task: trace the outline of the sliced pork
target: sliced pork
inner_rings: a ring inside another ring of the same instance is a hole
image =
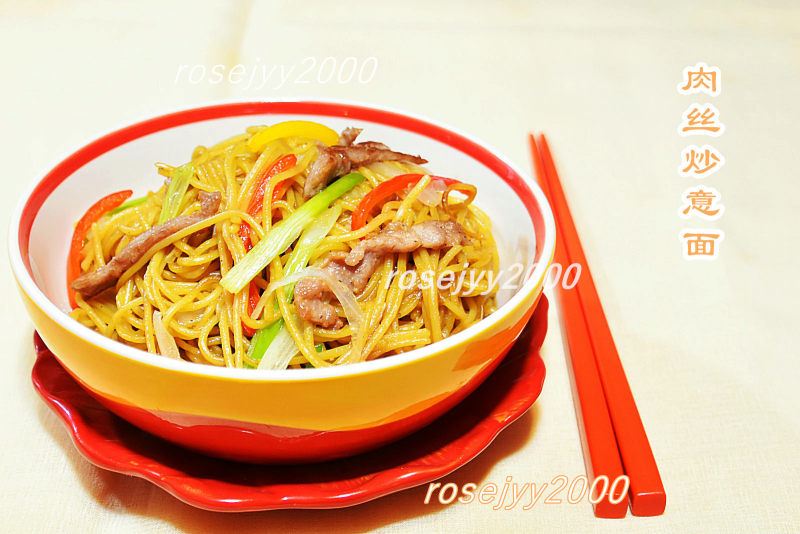
[[[454,221],[443,221],[429,220],[411,226],[401,223],[390,223],[376,235],[372,237],[359,242],[345,258],[346,265],[355,266],[369,253],[376,253],[381,255],[398,252],[411,252],[419,248],[437,249],[459,245],[468,245],[471,241],[460,224]]]
[[[389,224],[374,237],[362,241],[348,253],[339,252],[330,254],[320,266],[341,282],[358,294],[364,290],[371,276],[380,265],[386,254],[398,252],[410,252],[422,247],[436,249],[458,245],[465,245],[471,242],[460,223],[449,221],[427,221],[411,226],[400,223]],[[326,282],[318,278],[308,277],[300,280],[295,286],[294,303],[299,316],[310,323],[329,329],[340,329],[344,324],[343,318],[339,317],[332,301],[335,297]]]
[[[352,145],[355,140],[362,131],[361,128],[348,127],[341,133],[337,144],[341,146],[348,146]]]
[[[327,283],[320,278],[308,277],[300,280],[295,286],[294,299],[295,307],[300,317],[307,321],[327,329],[340,329],[344,324],[343,319],[339,317],[331,300],[335,298]],[[329,272],[335,278],[347,286],[355,293],[361,293],[365,288],[370,277],[378,267],[383,259],[381,255],[373,253],[366,254],[358,266],[351,266],[345,263],[346,253],[339,252],[330,254],[319,267]]]
[[[423,164],[428,161],[420,157],[393,151],[387,146],[381,143],[371,141],[353,144],[361,130],[356,128],[347,128],[342,133],[339,140],[339,144],[328,147],[321,144],[317,159],[310,165],[304,188],[304,198],[309,198],[323,189],[330,179],[349,173],[352,169],[382,161],[400,161]]]
[[[163,239],[207,218],[215,214],[221,202],[221,194],[217,192],[212,193],[200,192],[198,196],[201,206],[200,210],[190,214],[177,217],[152,227],[135,238],[104,266],[94,271],[85,274],[72,282],[71,288],[87,299],[114,285],[121,275],[134,264],[154,245]]]

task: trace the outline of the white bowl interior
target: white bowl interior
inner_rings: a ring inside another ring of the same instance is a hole
[[[435,174],[457,178],[477,186],[478,192],[475,203],[491,217],[500,255],[500,271],[498,304],[506,303],[518,290],[535,259],[536,248],[534,227],[526,207],[513,190],[486,166],[464,153],[442,142],[405,130],[363,120],[302,115],[269,114],[215,119],[187,124],[150,134],[117,147],[84,165],[56,188],[43,204],[32,226],[29,254],[35,282],[48,299],[64,311],[69,310],[66,287],[66,260],[74,224],[92,203],[109,193],[124,189],[133,189],[135,198],[159,187],[163,177],[157,174],[154,163],[180,164],[186,162],[197,145],[210,146],[242,131],[248,126],[256,124],[270,124],[286,120],[300,119],[321,122],[338,131],[348,126],[356,126],[365,129],[359,139],[381,141],[398,151],[419,154],[430,161],[427,167]]]

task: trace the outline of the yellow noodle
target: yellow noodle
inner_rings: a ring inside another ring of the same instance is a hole
[[[411,207],[426,187],[431,183],[431,178],[426,173],[408,193],[402,201],[393,219],[394,222],[404,222],[408,224],[414,223],[415,213],[411,212]]]
[[[199,192],[219,192],[222,196],[220,212],[159,241],[122,274],[114,288],[88,300],[76,295],[77,308],[71,314],[80,323],[131,346],[158,354],[152,314],[158,310],[183,359],[198,363],[234,367],[255,367],[259,363],[246,355],[251,342],[246,327],[255,331],[267,327],[280,317],[299,350],[289,366],[325,366],[377,358],[419,348],[467,328],[496,309],[493,282],[500,266],[489,217],[470,202],[472,197],[451,199],[448,205],[425,206],[417,198],[432,180],[425,168],[403,162],[384,162],[357,169],[367,180],[334,202],[343,212],[329,234],[313,252],[310,262],[317,265],[333,252],[349,252],[362,239],[373,235],[391,221],[414,224],[428,220],[455,221],[462,225],[473,243],[441,250],[420,249],[411,253],[389,254],[369,278],[362,293],[356,296],[363,318],[363,330],[356,334],[350,324],[335,330],[320,328],[299,318],[290,298],[281,288],[265,298],[254,312],[249,309],[249,287],[232,295],[219,286],[219,280],[249,252],[239,234],[243,224],[250,227],[250,245],[255,246],[277,222],[290,216],[304,203],[303,186],[318,149],[315,143],[305,138],[285,138],[271,142],[257,153],[250,150],[246,142],[264,126],[253,126],[244,133],[208,147],[198,146],[192,153],[191,165],[196,170],[178,209],[180,216],[199,210]],[[162,184],[142,204],[104,217],[91,226],[79,256],[82,273],[102,267],[134,238],[157,224],[167,189]],[[385,200],[360,229],[352,230],[351,218],[364,196],[379,184],[399,174],[421,173],[424,177],[409,191]],[[288,154],[294,154],[298,164],[271,177],[265,185],[264,202],[256,216],[246,213],[255,187],[270,166]],[[252,281],[262,293],[272,280],[280,279],[293,247],[288,248]],[[159,175],[171,179],[179,165],[156,164]],[[290,184],[283,198],[272,201],[275,186],[285,180]],[[427,272],[433,284],[423,288],[418,275]],[[403,275],[417,277],[411,287],[402,286]],[[436,282],[444,275],[450,276],[440,289]],[[345,317],[342,307],[333,299],[338,315]],[[314,347],[324,344],[321,353]]]

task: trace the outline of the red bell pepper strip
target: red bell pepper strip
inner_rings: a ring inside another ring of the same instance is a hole
[[[297,159],[294,154],[288,154],[277,161],[264,173],[257,183],[248,205],[247,213],[257,219],[263,208],[265,190],[269,182],[270,178],[291,168],[296,165]],[[251,280],[248,291],[248,301],[247,312],[251,316],[260,298],[258,286]],[[252,250],[251,233],[251,227],[247,224],[241,224],[238,233],[246,251]],[[289,183],[288,179],[277,184],[273,190],[272,201],[278,200],[287,189],[280,187]],[[252,337],[257,332],[243,323],[243,331],[248,337]]]
[[[80,254],[87,234],[92,225],[108,212],[123,204],[132,194],[132,190],[124,190],[105,196],[92,205],[76,224],[71,241],[67,264],[67,288],[70,306],[75,309],[77,305],[74,291],[70,286],[72,282],[80,276],[80,267],[81,261]]]
[[[413,174],[405,174],[396,176],[379,184],[364,197],[353,212],[351,218],[351,230],[354,231],[359,229],[365,225],[374,208],[382,204],[393,195],[397,194],[406,188],[415,186],[424,175],[415,173]],[[431,180],[438,180],[442,181],[447,185],[459,184],[463,182],[454,179],[431,175]]]
[[[282,199],[290,187],[292,183],[289,179],[286,179],[277,184],[273,190],[272,201],[273,204],[278,201]]]
[[[258,287],[252,280],[249,286],[248,301],[248,314],[251,316],[260,299],[260,295],[258,291]],[[291,181],[287,179],[277,184],[273,190],[272,201],[273,204],[282,198],[291,185]],[[257,331],[243,324],[244,331],[247,336],[252,338]],[[249,250],[253,247],[249,242],[249,226],[247,227],[248,237],[248,242],[245,246],[249,245],[248,250]]]
[[[260,299],[260,294],[258,290],[258,286],[256,285],[255,281],[251,281],[248,290],[247,312],[251,317]],[[255,335],[256,331],[248,326],[243,321],[242,324],[245,335],[251,338]]]
[[[287,170],[294,166],[298,160],[294,154],[289,154],[276,161],[262,176],[257,183],[247,208],[247,213],[257,219],[262,211],[263,207],[265,191],[270,178]],[[239,230],[239,235],[243,243],[245,250],[249,251],[252,247],[250,236],[251,228],[246,224],[241,224]],[[275,201],[275,191],[278,190],[276,186],[273,192],[273,201]]]

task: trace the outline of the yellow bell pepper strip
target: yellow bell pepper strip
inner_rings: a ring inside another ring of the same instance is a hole
[[[337,144],[340,135],[335,131],[324,125],[309,121],[295,120],[278,123],[261,130],[248,140],[248,146],[252,151],[257,152],[261,151],[268,143],[277,139],[289,137],[304,137],[310,139],[317,140],[329,146]]]

